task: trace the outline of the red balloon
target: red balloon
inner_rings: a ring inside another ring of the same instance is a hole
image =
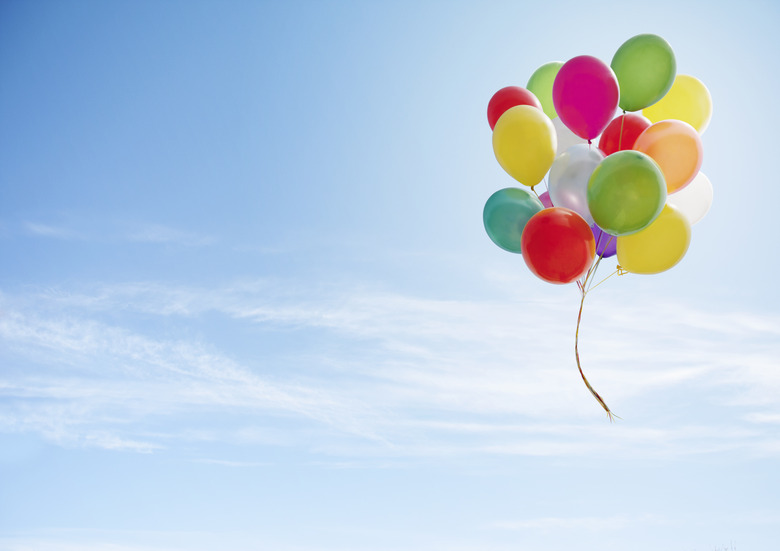
[[[508,86],[495,93],[489,102],[487,110],[488,121],[491,129],[492,130],[500,117],[505,111],[512,107],[519,105],[529,105],[542,110],[542,105],[536,96],[531,92],[524,88],[513,86]]]
[[[590,267],[595,257],[595,240],[591,228],[582,216],[572,210],[561,207],[553,207],[542,210],[530,218],[523,231],[521,238],[521,250],[523,258],[531,272],[543,280],[551,283],[562,284],[573,282],[585,274]]]
[[[634,113],[627,113],[617,117],[611,121],[600,137],[598,147],[606,156],[621,150],[628,150],[632,149],[637,139],[642,132],[652,124],[650,120],[640,114]]]
[[[612,119],[618,106],[619,98],[619,87],[617,79],[611,68],[599,59],[589,55],[581,55],[571,59],[562,66],[556,76],[553,85],[553,104],[562,123],[580,138],[590,140],[598,136],[606,127]]]

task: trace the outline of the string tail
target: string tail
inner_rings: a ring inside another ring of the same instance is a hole
[[[601,396],[595,390],[591,385],[585,376],[582,370],[578,359],[577,365],[580,372],[582,378],[587,388],[593,396],[605,411],[607,414],[611,422],[614,422],[615,416]]]
[[[610,422],[614,422],[615,417],[619,418],[618,416],[614,415],[604,400],[596,391],[589,382],[583,372],[580,361],[578,349],[578,343],[579,329],[581,321],[583,306],[584,305],[585,293],[583,292],[579,310],[575,338],[575,354],[577,366],[581,376],[587,388],[608,415]]]

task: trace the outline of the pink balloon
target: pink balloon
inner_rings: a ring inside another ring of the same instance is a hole
[[[540,195],[539,198],[541,202],[545,208],[549,208],[553,206],[552,202],[549,195],[549,192],[546,191]]]
[[[610,67],[596,57],[584,55],[570,59],[560,69],[553,83],[553,104],[561,120],[570,130],[583,139],[591,140],[601,134],[612,119],[619,103],[619,86],[616,76]]]

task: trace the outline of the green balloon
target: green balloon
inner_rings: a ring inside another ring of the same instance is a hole
[[[601,229],[615,236],[628,235],[644,229],[658,217],[666,202],[667,192],[665,180],[662,171],[653,159],[640,151],[623,150],[606,157],[596,168],[591,175],[588,184],[587,193],[588,207],[595,222]]]
[[[483,212],[483,221],[487,234],[494,243],[506,251],[517,253],[521,253],[521,236],[526,224],[531,217],[544,208],[541,202],[533,193],[517,188],[505,188],[492,194],[486,203]]]
[[[651,34],[642,34],[633,37],[620,46],[612,59],[611,66],[618,80],[620,91],[619,107],[625,111],[638,111],[659,101],[670,90],[676,75],[676,62],[673,50],[667,41],[659,36]]]
[[[547,63],[538,68],[531,76],[526,86],[526,88],[538,98],[542,105],[544,113],[551,119],[558,116],[553,104],[552,93],[553,84],[558,72],[563,65],[563,62],[556,61]]]

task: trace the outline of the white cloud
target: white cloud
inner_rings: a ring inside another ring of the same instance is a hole
[[[780,447],[770,428],[780,412],[778,317],[731,311],[699,311],[680,304],[594,300],[587,303],[579,345],[584,370],[595,387],[624,421],[611,426],[578,377],[573,351],[576,301],[464,301],[424,299],[355,286],[348,291],[324,287],[303,293],[297,287],[270,281],[248,281],[217,288],[176,287],[146,282],[102,286],[87,290],[54,290],[1,297],[0,356],[10,368],[0,381],[0,391],[13,405],[0,419],[6,430],[36,431],[58,442],[151,452],[187,437],[193,441],[223,438],[243,445],[305,445],[322,453],[360,457],[402,457],[469,454],[573,455],[577,454],[667,455],[739,448],[776,456]],[[267,419],[285,419],[291,426],[286,438],[270,437],[260,428]],[[197,413],[210,412],[226,427],[214,432]],[[174,338],[158,335],[154,328],[172,324],[181,329]],[[279,341],[279,351],[254,345],[254,337]],[[165,422],[176,422],[177,431],[164,430]]]
[[[232,468],[247,468],[268,467],[272,463],[248,461],[241,461],[217,459],[198,459],[194,462],[200,463],[221,466]]]
[[[753,423],[759,423],[780,424],[780,413],[776,414],[756,413],[750,413],[752,414],[745,415],[745,419]]]
[[[131,221],[102,221],[76,219],[60,224],[55,224],[36,221],[22,221],[22,228],[25,233],[40,237],[69,241],[83,241],[105,243],[128,242],[158,244],[168,244],[186,247],[197,247],[211,245],[217,241],[214,237],[158,223]]]
[[[198,234],[193,232],[189,232],[159,224],[145,223],[147,224],[139,224],[134,227],[130,227],[123,236],[124,239],[133,242],[164,243],[176,244],[184,246],[201,246],[213,244],[216,240],[212,237]]]
[[[650,524],[663,525],[670,524],[667,519],[651,515],[645,515],[638,517],[622,515],[612,516],[568,517],[545,517],[517,520],[495,522],[490,526],[496,529],[517,531],[534,530],[540,530],[545,532],[563,530],[575,530],[579,532],[588,532],[607,533],[611,531],[621,530],[637,524],[645,525]]]
[[[26,537],[25,535],[0,537],[0,551],[189,551],[195,549],[210,549],[219,548],[219,541],[226,539],[224,534],[200,532],[158,532],[138,530],[134,532],[102,530],[47,530],[36,537]],[[158,543],[147,543],[152,540]]]
[[[28,233],[38,236],[64,240],[78,240],[85,239],[85,236],[79,232],[72,229],[48,224],[27,221],[23,223],[24,230]]]

